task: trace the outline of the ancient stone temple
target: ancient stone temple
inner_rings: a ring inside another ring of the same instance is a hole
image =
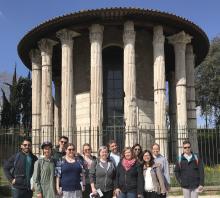
[[[175,128],[176,136],[170,138],[176,140],[176,146],[180,148],[182,139],[191,138],[196,149],[197,145],[195,132],[191,136],[191,129],[196,129],[195,90],[194,83],[194,69],[205,57],[208,51],[209,43],[207,36],[197,25],[183,18],[171,14],[150,10],[131,8],[109,8],[103,9],[80,11],[51,19],[35,27],[23,37],[18,46],[18,53],[23,62],[32,72],[32,129],[33,143],[37,145],[45,139],[55,141],[59,135],[65,135],[80,148],[85,141],[91,144],[95,152],[98,146],[107,142],[109,138],[116,138],[122,146],[130,146],[139,141],[146,149],[153,140],[161,145],[162,153],[167,155],[168,149],[168,131]]]

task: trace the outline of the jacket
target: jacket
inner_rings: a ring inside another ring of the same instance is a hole
[[[192,157],[189,162],[186,158],[185,158],[183,154],[180,156],[176,163],[175,168],[174,170],[177,181],[180,183],[181,187],[189,189],[194,189],[198,187],[199,185],[204,186],[204,168],[203,163],[200,158],[199,160],[197,157],[196,158],[194,153],[192,153]]]
[[[15,179],[15,184],[13,184],[14,189],[15,188],[22,189],[30,189],[30,181],[25,181],[27,180],[25,170],[25,159],[26,155],[22,152],[17,153],[19,154],[15,154],[8,159],[9,160],[5,162],[4,167],[4,171],[6,178],[10,181],[8,182],[12,183],[12,180]],[[30,176],[32,176],[34,168],[34,164],[37,159],[37,157],[31,153],[30,152],[30,156],[32,160],[31,165]],[[10,170],[14,169],[13,172]],[[16,163],[15,161],[16,159]]]
[[[97,160],[93,162],[89,171],[89,173],[90,183],[94,183],[97,190],[98,189],[100,188],[102,192],[106,192],[114,189],[114,182],[116,174],[116,169],[113,163],[114,162],[108,161],[108,163],[107,172],[105,169],[102,165],[100,161],[98,160]]]
[[[44,198],[55,198],[55,175],[54,177],[55,169],[55,164],[53,159],[48,159],[42,158],[37,160],[34,166],[33,181],[34,188],[36,193],[42,193],[43,197]]]
[[[154,190],[152,191],[154,191],[158,194],[162,194],[166,193],[167,190],[166,189],[165,184],[164,177],[162,173],[161,165],[156,163],[152,166],[152,167],[151,171],[150,171],[153,184]],[[146,169],[143,169],[143,170],[144,182],[145,180],[145,175]],[[148,179],[147,177],[146,179]]]
[[[123,192],[137,192],[138,194],[142,194],[143,192],[143,171],[142,171],[143,169],[141,165],[137,162],[127,171],[125,169],[122,164],[122,161],[120,161],[117,167],[116,180],[116,188],[118,188]]]

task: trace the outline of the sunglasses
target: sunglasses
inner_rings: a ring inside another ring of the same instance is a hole
[[[76,149],[66,149],[69,151],[74,151]]]
[[[183,147],[184,149],[188,149],[192,147]]]
[[[24,147],[31,147],[31,144],[23,144]]]

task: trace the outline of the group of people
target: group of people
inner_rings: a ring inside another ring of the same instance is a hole
[[[169,190],[170,181],[169,172],[169,167],[167,159],[160,154],[160,147],[156,142],[152,145],[151,150],[146,150],[142,151],[141,145],[136,144],[132,147],[125,147],[120,155],[118,151],[118,147],[115,140],[111,140],[107,146],[102,146],[98,149],[97,156],[92,155],[92,147],[87,142],[83,145],[81,153],[77,153],[75,145],[68,142],[68,137],[60,136],[58,146],[54,148],[51,142],[45,142],[40,146],[43,152],[43,156],[38,158],[31,153],[31,141],[28,139],[24,139],[21,145],[21,151],[9,158],[4,165],[4,171],[6,176],[12,185],[12,192],[13,198],[29,198],[33,196],[33,190],[38,198],[54,198],[58,197],[69,198],[85,198],[96,197],[111,198],[115,196],[118,198],[135,198],[139,197],[150,198],[165,198]],[[183,154],[178,158],[175,168],[175,174],[180,184],[183,188],[184,198],[196,198],[198,195],[198,191],[202,191],[204,183],[204,173],[202,161],[191,150],[191,145],[189,141],[183,141]]]

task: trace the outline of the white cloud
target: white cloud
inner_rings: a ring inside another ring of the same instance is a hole
[[[4,19],[5,17],[2,11],[0,11],[0,19]]]

